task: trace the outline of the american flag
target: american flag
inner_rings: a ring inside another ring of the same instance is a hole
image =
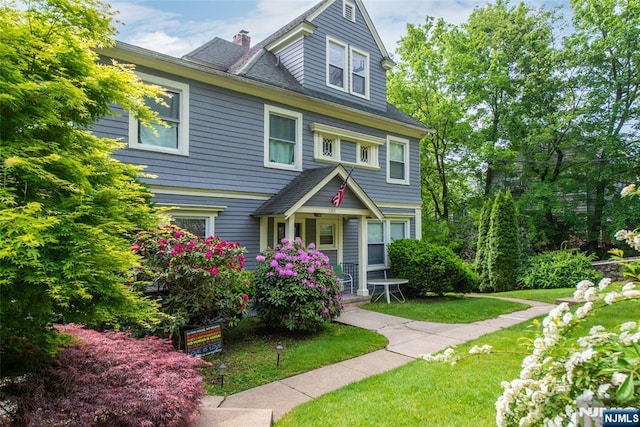
[[[333,196],[331,201],[333,205],[337,208],[339,208],[342,203],[348,180],[353,170],[353,167],[351,170],[340,186],[336,194]]]

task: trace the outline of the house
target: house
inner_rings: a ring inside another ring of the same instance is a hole
[[[240,31],[231,42],[216,38],[179,59],[120,42],[100,52],[105,59],[134,64],[143,81],[163,86],[171,95],[166,108],[151,102],[169,128],[157,126],[157,135],[124,113],[101,120],[93,130],[101,136],[123,139],[127,146],[114,155],[121,161],[142,165],[157,178],[147,180],[157,205],[168,207],[174,223],[196,233],[241,242],[247,249],[247,268],[253,269],[257,253],[287,237],[299,237],[326,253],[333,263],[356,266],[357,295],[368,296],[367,277],[378,275],[388,266],[386,246],[393,238],[421,238],[421,209],[419,141],[427,132],[426,127],[386,102],[385,73],[394,66],[361,0],[324,0],[263,41],[252,46],[248,31]],[[334,205],[331,200],[351,172],[340,205]]]

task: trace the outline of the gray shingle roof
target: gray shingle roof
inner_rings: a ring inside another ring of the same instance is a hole
[[[279,215],[283,214],[309,192],[333,171],[336,167],[323,167],[319,168],[309,169],[303,171],[291,181],[281,190],[273,196],[257,209],[252,215],[256,216]]]
[[[217,37],[183,56],[183,59],[187,59],[195,58],[218,66],[225,70],[227,70],[247,52],[247,48],[229,41]]]

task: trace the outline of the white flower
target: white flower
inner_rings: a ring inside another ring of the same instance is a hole
[[[599,282],[598,287],[600,291],[601,291],[605,290],[611,283],[613,281],[609,278],[604,278]]]
[[[635,288],[635,284],[633,282],[629,282],[625,284],[622,289],[623,292],[627,291],[632,290]]]
[[[628,375],[620,372],[615,372],[612,376],[611,382],[614,386],[618,386],[622,384],[626,379]]]
[[[638,322],[631,321],[630,322],[626,322],[621,325],[620,326],[620,330],[623,331],[630,331],[636,328],[638,324],[636,323]]]
[[[621,193],[621,197],[624,197],[628,195],[636,190],[636,184],[630,184],[622,189],[620,195]]]
[[[616,240],[621,241],[626,240],[627,236],[627,234],[630,232],[626,230],[619,230],[615,235]]]
[[[593,301],[597,299],[596,295],[596,291],[595,288],[590,288],[585,291],[584,298],[585,301]]]
[[[618,293],[614,292],[611,292],[606,294],[604,299],[605,303],[610,305],[611,304],[615,301],[618,296]]]
[[[637,235],[636,234],[633,240],[633,245],[636,250],[640,250],[640,234]]]
[[[606,383],[599,386],[596,394],[599,399],[607,399],[611,396],[607,393],[611,386],[611,384],[607,383]]]
[[[592,390],[586,389],[582,394],[576,398],[576,403],[580,406],[588,406],[593,400],[594,394]]]
[[[486,344],[482,346],[481,347],[476,345],[469,350],[469,354],[489,354],[491,351],[493,347],[489,345]]]
[[[592,302],[586,302],[583,306],[579,307],[576,311],[575,316],[579,319],[586,317],[586,316],[592,308],[593,306]]]
[[[624,298],[629,299],[636,299],[640,298],[640,290],[626,290],[628,291],[624,291],[623,294]]]
[[[581,280],[576,286],[577,289],[580,290],[586,290],[591,287],[595,286],[594,283],[588,280]]]

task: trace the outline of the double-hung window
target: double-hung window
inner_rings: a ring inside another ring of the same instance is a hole
[[[129,117],[129,148],[183,155],[188,155],[189,99],[189,85],[150,75],[139,73],[140,78],[147,83],[159,85],[165,90],[165,94],[161,97],[165,105],[158,103],[153,99],[146,99],[144,104],[156,113],[162,124],[154,123],[145,126],[131,115]]]
[[[326,43],[326,82],[327,86],[361,97],[369,99],[369,54],[363,51],[359,50],[348,44],[327,36]]]
[[[368,248],[368,267],[372,269],[388,267],[387,247],[393,240],[409,238],[409,220],[405,219],[392,219],[383,221],[373,220],[368,221],[367,226]]]
[[[388,138],[387,143],[387,183],[409,185],[409,141],[405,139],[395,138]]]
[[[369,70],[368,71],[369,58],[367,54],[358,51],[352,48],[350,51],[351,55],[351,93],[358,96],[368,97],[369,89],[369,80],[368,76]]]
[[[347,63],[347,45],[344,44],[332,39],[327,38],[327,85],[344,91],[346,90],[345,68]]]
[[[265,129],[265,149],[264,166],[269,167],[297,170],[301,170],[302,144],[302,114],[272,106],[265,105],[265,113],[264,117]]]

